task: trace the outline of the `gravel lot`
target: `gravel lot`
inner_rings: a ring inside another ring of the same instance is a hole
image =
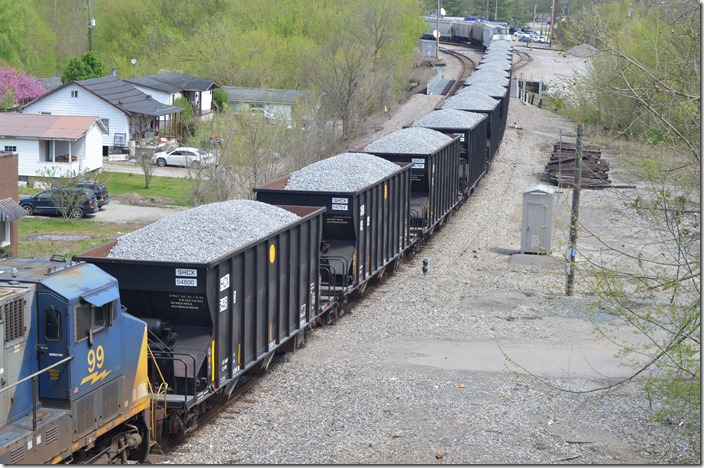
[[[551,463],[642,464],[692,461],[688,441],[676,426],[664,426],[649,421],[659,402],[649,402],[638,381],[605,393],[558,392],[553,386],[577,391],[601,387],[629,374],[612,356],[618,348],[592,334],[593,320],[605,325],[612,323],[607,315],[586,312],[591,295],[577,282],[575,298],[564,298],[565,264],[561,246],[565,240],[570,191],[560,191],[555,222],[555,251],[549,256],[521,256],[522,189],[539,183],[551,148],[562,132],[574,132],[574,125],[555,114],[511,100],[508,121],[521,128],[508,128],[492,167],[469,200],[417,255],[409,258],[395,274],[389,275],[335,324],[315,330],[306,346],[277,363],[244,398],[232,403],[218,418],[196,431],[178,451],[169,455],[163,463],[392,464],[546,464]],[[610,237],[628,242],[632,235],[619,222],[622,210],[612,191],[583,191],[580,210],[585,223],[591,223]],[[370,132],[354,144],[367,144],[432,110],[440,97],[416,95],[406,105],[371,123]],[[557,75],[559,53],[543,51],[556,57],[545,62]],[[584,236],[579,245],[585,249],[596,248],[594,239]],[[421,259],[430,259],[429,275],[421,275]],[[612,161],[614,183],[618,183],[617,161]],[[523,69],[522,73],[539,75],[543,69]]]

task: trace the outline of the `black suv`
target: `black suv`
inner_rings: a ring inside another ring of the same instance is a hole
[[[101,210],[103,206],[108,204],[110,200],[110,196],[106,187],[103,183],[95,181],[81,181],[77,183],[77,187],[82,188],[90,189],[94,192],[97,199],[98,207]]]
[[[88,189],[74,188],[50,188],[31,196],[24,197],[19,200],[19,205],[24,208],[28,215],[61,215],[63,211],[69,213],[72,218],[81,218],[89,214],[93,214],[99,211],[98,201],[93,191]]]

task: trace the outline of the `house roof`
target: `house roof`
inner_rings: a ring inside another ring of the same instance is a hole
[[[183,108],[176,106],[172,106],[160,103],[136,88],[131,84],[117,78],[112,75],[108,75],[103,77],[84,80],[76,81],[74,83],[92,92],[98,96],[108,101],[117,107],[131,114],[140,114],[154,116],[159,116],[181,112]]]
[[[125,81],[156,90],[168,93],[173,93],[183,91],[206,91],[214,87],[220,86],[212,80],[202,79],[178,72],[162,72],[155,74],[123,80]]]
[[[264,103],[266,104],[277,103],[294,105],[299,99],[307,99],[310,93],[305,91],[261,88],[248,88],[228,86],[223,86],[222,89],[226,91],[229,97],[229,101],[236,102]]]
[[[182,107],[162,104],[136,88],[131,84],[119,79],[112,75],[108,75],[103,77],[69,82],[48,92],[42,96],[29,103],[18,108],[21,111],[32,104],[68,86],[76,85],[83,88],[118,108],[127,114],[141,114],[151,116],[160,116],[183,111]]]
[[[10,198],[0,200],[0,222],[13,221],[23,217],[27,214],[26,212],[17,202]]]
[[[59,87],[62,85],[61,78],[59,77],[50,77],[46,78],[36,78],[44,87],[45,91],[50,91]]]
[[[32,114],[0,113],[0,138],[6,138],[11,137],[56,140],[69,140],[74,141],[85,135],[92,126],[98,123],[106,134],[108,132],[98,117],[92,116],[66,116],[42,114]]]

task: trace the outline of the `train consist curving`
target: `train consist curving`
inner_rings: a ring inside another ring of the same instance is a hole
[[[413,251],[469,197],[490,168],[506,127],[513,46],[507,41],[493,41],[464,87],[433,111],[386,136],[347,153],[336,155],[254,189],[257,200],[236,200],[194,208],[169,217],[69,259],[10,259],[0,262],[0,335],[4,338],[0,367],[0,464],[30,464],[65,462],[93,463],[106,456],[111,462],[144,461],[152,448],[195,428],[200,414],[230,397],[243,373],[255,368],[266,368],[276,353],[295,349],[311,328],[340,314],[350,298],[363,293],[369,283],[397,267],[404,256]]]
[[[423,18],[427,27],[422,39],[435,40],[435,31],[438,31],[440,41],[474,45],[488,48],[492,43],[492,41],[512,41],[507,22],[490,21],[485,19],[470,17],[442,17],[438,20],[436,16],[427,16]]]

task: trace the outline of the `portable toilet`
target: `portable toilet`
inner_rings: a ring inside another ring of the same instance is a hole
[[[554,187],[542,185],[537,185],[526,188],[523,193],[522,233],[521,248],[521,253],[542,254],[549,254],[552,249],[552,238],[554,206],[556,189]]]

